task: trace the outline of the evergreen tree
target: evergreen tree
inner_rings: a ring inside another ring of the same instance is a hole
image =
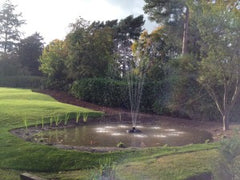
[[[40,66],[39,57],[41,56],[43,48],[43,38],[38,34],[40,33],[36,33],[26,38],[21,40],[19,44],[19,47],[17,51],[18,58],[20,62],[23,66],[27,68],[32,75],[40,75],[39,66]]]
[[[119,66],[120,74],[124,77],[128,68],[130,65],[133,58],[132,50],[131,48],[133,41],[138,39],[140,35],[143,30],[142,27],[144,24],[144,20],[142,15],[134,18],[131,14],[131,16],[129,16],[124,19],[120,20],[118,24],[114,30],[114,50],[116,62],[117,62]]]
[[[165,25],[172,26],[175,30],[177,29],[181,31],[182,33],[182,54],[184,54],[188,53],[188,49],[189,25],[189,8],[186,2],[186,0],[160,0],[162,1],[156,0],[145,0],[146,4],[144,8],[145,13],[149,14],[151,20],[155,21],[161,25]]]
[[[4,54],[8,54],[16,50],[16,47],[18,43],[20,40],[21,33],[19,30],[19,29],[25,22],[25,21],[20,19],[22,15],[19,13],[20,14],[15,13],[15,10],[16,6],[12,4],[9,0],[6,0],[2,7],[0,11],[0,51]]]

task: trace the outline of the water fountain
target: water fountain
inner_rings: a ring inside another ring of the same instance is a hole
[[[139,58],[137,57],[139,56],[135,57],[135,61],[133,61],[134,67],[130,64],[124,66],[127,67],[128,67],[127,78],[129,94],[129,98],[131,111],[132,129],[131,129],[126,132],[131,133],[141,133],[141,130],[140,130],[136,128],[137,124],[138,117],[139,115],[139,111],[142,95],[144,83],[145,78],[146,70],[148,66],[148,58]]]
[[[142,94],[144,82],[145,75],[144,74],[140,74],[140,76],[135,75],[133,72],[129,72],[127,76],[128,76],[127,81],[128,79],[128,84],[129,96],[131,112],[132,127],[133,128],[127,131],[130,133],[141,133],[141,131],[140,130],[136,128],[137,124],[137,120],[138,118],[140,105]]]

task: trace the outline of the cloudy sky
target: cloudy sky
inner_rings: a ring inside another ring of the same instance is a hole
[[[36,32],[38,32],[43,36],[46,43],[47,43],[56,38],[63,40],[68,31],[68,25],[74,22],[80,16],[85,19],[91,21],[98,20],[102,21],[106,20],[119,19],[125,18],[127,16],[132,14],[136,16],[144,13],[143,12],[142,8],[144,5],[144,0],[11,0],[13,4],[17,5],[17,11],[22,13],[23,17],[27,24],[21,29],[25,32],[25,36],[28,36]],[[145,27],[149,31],[156,27],[156,25],[147,21]],[[6,0],[0,0],[0,6],[2,3]]]

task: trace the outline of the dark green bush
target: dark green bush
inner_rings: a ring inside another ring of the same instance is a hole
[[[54,79],[54,80],[50,78],[47,78],[45,82],[45,86],[43,86],[47,89],[54,90],[66,91],[65,92],[69,91],[69,90],[71,87],[71,83],[70,83],[65,79]]]
[[[220,149],[219,148],[220,155],[215,167],[213,174],[214,174],[214,180],[239,180],[240,178],[240,145],[239,130],[236,130],[236,131],[233,137],[229,138],[226,138],[222,139]]]
[[[3,87],[12,87],[29,88],[41,88],[43,87],[45,83],[45,79],[43,77],[35,76],[0,76],[0,86]]]
[[[190,83],[181,84],[181,86],[171,86],[172,82],[168,81],[157,82],[151,81],[145,82],[140,106],[140,112],[151,112],[162,115],[168,115],[176,117],[195,119],[202,120],[218,120],[219,118],[218,112],[211,99],[204,91],[203,89],[200,90],[196,84]],[[80,99],[89,102],[95,103],[101,105],[112,107],[118,107],[128,109],[130,109],[128,86],[127,81],[118,81],[110,79],[96,78],[89,79],[84,79],[74,82],[71,89],[71,94]]]
[[[111,79],[93,78],[91,79],[84,79],[77,81],[74,82],[71,89],[71,93],[76,97],[82,100],[94,103],[101,105],[113,107],[119,107],[128,109],[130,108],[129,97],[128,85],[126,81],[116,81]],[[161,83],[151,82],[146,82],[144,85],[143,92],[140,109],[142,111],[153,112],[154,108],[153,108],[155,103],[159,98],[160,95],[161,97]]]
[[[109,79],[93,78],[91,79],[85,79],[77,81],[74,82],[71,89],[71,93],[76,97],[85,101],[86,101],[106,106],[115,107],[120,107],[125,108],[129,107],[128,98],[128,93],[127,84],[124,82],[118,81],[116,81]]]

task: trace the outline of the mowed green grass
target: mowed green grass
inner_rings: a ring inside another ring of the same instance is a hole
[[[30,90],[18,89],[0,88],[0,168],[5,169],[30,170],[31,171],[56,171],[68,169],[77,169],[93,167],[98,160],[102,157],[101,154],[95,154],[72,151],[67,151],[48,146],[27,142],[11,134],[8,130],[24,126],[23,119],[26,118],[29,125],[35,125],[36,122],[40,122],[41,117],[48,117],[53,115],[77,112],[87,112],[91,116],[99,116],[103,113],[57,102],[52,98],[43,94],[35,93]],[[49,119],[45,118],[47,124]]]
[[[87,109],[57,102],[52,98],[46,95],[35,93],[30,90],[22,89],[0,88],[0,180],[11,180],[18,179],[21,172],[29,171],[35,173],[48,177],[56,177],[60,179],[90,179],[94,173],[98,173],[98,167],[108,159],[116,163],[116,173],[119,179],[144,179],[145,176],[148,179],[167,179],[167,177],[180,177],[176,179],[180,179],[204,172],[211,172],[211,165],[218,154],[216,149],[219,145],[215,144],[207,144],[191,145],[180,147],[167,147],[153,148],[141,150],[130,150],[118,152],[100,153],[96,153],[80,152],[76,151],[59,149],[49,146],[27,142],[13,135],[9,132],[11,129],[25,126],[22,119],[27,118],[29,126],[40,122],[41,117],[50,117],[52,115],[63,115],[69,112],[73,114],[80,111],[89,113],[89,116],[100,116],[101,113]],[[49,119],[45,118],[46,122],[47,124]]]

